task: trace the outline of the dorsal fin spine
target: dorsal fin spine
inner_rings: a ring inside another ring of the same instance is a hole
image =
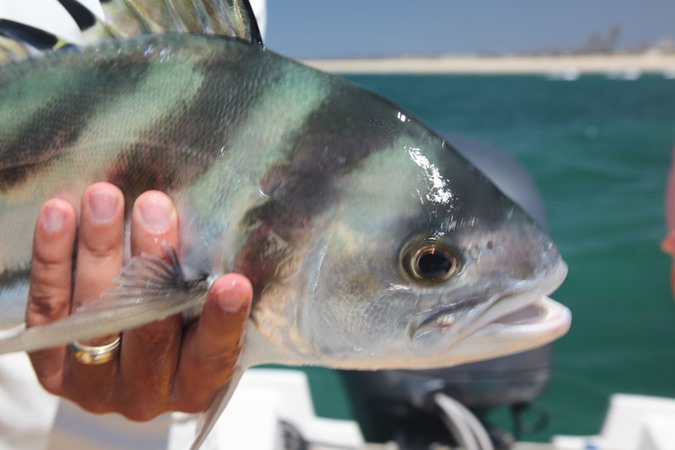
[[[240,39],[252,44],[263,45],[262,37],[252,8],[248,0],[111,0],[103,4],[96,0],[75,0],[97,20],[94,26],[85,30],[80,30],[75,22],[60,4],[58,0],[44,0],[52,3],[71,21],[75,31],[66,37],[51,27],[45,36],[59,36],[47,44],[46,49],[60,47],[66,44],[82,45],[86,42],[90,44],[113,37],[128,38],[143,34],[160,34],[166,32],[188,32],[223,35]],[[2,31],[2,19],[12,17],[10,8],[5,10],[9,16],[3,18],[3,8],[0,7],[0,35]],[[28,4],[17,0],[7,0],[19,5]],[[22,14],[30,16],[32,12],[23,10]],[[4,48],[4,55],[9,52]]]

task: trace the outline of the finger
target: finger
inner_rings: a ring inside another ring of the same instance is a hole
[[[149,191],[142,194],[135,202],[132,217],[132,231],[131,238],[132,254],[137,255],[144,253],[164,258],[164,245],[178,247],[178,216],[172,201],[166,194],[158,191]]]
[[[77,265],[75,280],[73,307],[73,312],[80,306],[98,299],[103,291],[115,286],[115,279],[119,273],[123,262],[124,254],[124,197],[120,190],[114,185],[107,183],[96,183],[88,188],[83,195],[81,208],[80,233],[78,242]]]
[[[85,190],[82,198],[75,280],[73,291],[72,314],[80,306],[99,299],[104,291],[115,286],[115,279],[119,274],[124,258],[124,196],[117,187],[108,183],[96,183]],[[81,363],[71,356],[66,369],[67,373],[64,379],[64,395],[90,411],[105,412],[115,389],[114,382],[118,365],[113,361],[98,365],[89,365]],[[95,339],[84,341],[87,345],[98,346],[110,343],[118,336],[102,336]]]
[[[67,316],[70,310],[72,281],[72,258],[76,234],[76,212],[71,204],[61,199],[52,199],[45,203],[40,212],[35,228],[28,303],[26,313],[26,327],[43,325]],[[63,363],[66,351],[64,346],[30,353],[29,355],[38,379],[49,392],[59,393],[62,385]]]
[[[244,276],[237,274],[230,274],[219,277],[211,288],[201,316],[195,327],[186,336],[176,378],[176,392],[174,396],[174,409],[189,412],[202,412],[208,407],[216,393],[229,381],[239,354],[242,334],[249,313],[253,291],[250,281]]]
[[[182,324],[179,315],[124,332],[120,364],[121,368],[120,380],[124,388],[124,396],[133,400],[134,407],[125,414],[134,420],[145,420],[153,417],[166,408],[167,398],[171,389],[173,377],[179,354]],[[132,254],[137,255],[144,253],[165,259],[164,245],[168,245],[176,248],[178,244],[178,220],[175,208],[170,198],[161,192],[150,191],[140,195],[134,206],[131,222],[131,240]]]

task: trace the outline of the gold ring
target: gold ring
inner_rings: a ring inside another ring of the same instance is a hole
[[[116,339],[109,343],[101,346],[89,346],[74,340],[71,344],[71,351],[76,360],[81,363],[87,365],[99,365],[110,361],[116,356],[121,340],[120,335]]]

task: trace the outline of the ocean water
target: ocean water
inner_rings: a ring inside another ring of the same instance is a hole
[[[564,284],[553,297],[570,307],[574,315],[571,332],[555,344],[554,377],[546,393],[535,401],[550,413],[550,424],[541,432],[523,438],[544,441],[554,434],[598,434],[612,393],[619,392],[675,397],[675,306],[670,289],[670,258],[660,252],[659,244],[664,235],[664,192],[672,149],[675,144],[675,81],[658,76],[644,76],[635,81],[611,80],[601,76],[584,76],[573,82],[549,80],[541,76],[359,76],[348,78],[392,100],[439,131],[459,133],[501,149],[520,161],[532,174],[540,188],[546,204],[551,234],[571,269]],[[307,369],[319,416],[344,418],[352,416],[339,377],[327,369]],[[495,421],[504,421],[497,411]]]

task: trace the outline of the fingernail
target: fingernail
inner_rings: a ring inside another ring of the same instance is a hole
[[[230,289],[235,283],[230,286],[226,286],[219,289],[217,293],[218,305],[222,311],[228,314],[235,314],[240,312],[249,304],[247,294],[237,289]]]
[[[44,206],[43,212],[43,229],[48,233],[54,234],[60,232],[63,228],[65,220],[65,213],[62,208],[54,204],[49,203]]]
[[[148,230],[153,233],[160,233],[165,231],[170,227],[172,212],[172,207],[170,202],[166,197],[159,195],[155,195],[140,205],[140,213],[141,219]]]
[[[92,217],[97,223],[102,224],[110,222],[118,212],[119,206],[119,197],[116,193],[105,190],[99,190],[91,193],[89,197],[89,206]]]

